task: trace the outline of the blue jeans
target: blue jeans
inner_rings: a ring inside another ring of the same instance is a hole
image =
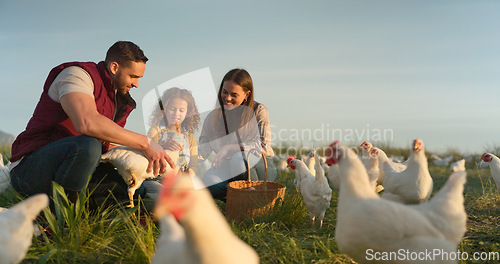
[[[227,193],[227,183],[240,180],[248,180],[248,174],[246,156],[245,152],[245,159],[243,159],[242,152],[236,152],[230,160],[223,158],[220,168],[217,169],[213,168],[209,169],[203,177],[203,181],[212,195],[214,199],[217,199],[225,201]],[[265,167],[263,159],[254,155],[250,155],[250,175],[252,181],[264,180],[265,172]],[[274,181],[278,175],[277,170],[272,161],[266,157],[266,159],[268,166],[267,181]]]
[[[68,191],[80,191],[84,189],[90,176],[97,166],[99,164],[102,150],[102,144],[97,138],[86,136],[71,136],[49,143],[36,151],[25,156],[22,160],[11,172],[11,182],[14,189],[22,195],[30,196],[39,193],[45,193],[52,196],[52,181],[56,182]]]

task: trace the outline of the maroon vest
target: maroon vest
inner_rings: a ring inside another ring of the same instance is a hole
[[[13,162],[19,159],[25,155],[37,150],[47,144],[62,138],[70,136],[80,135],[74,127],[71,121],[62,108],[60,103],[55,102],[49,97],[48,92],[49,88],[57,76],[64,68],[72,66],[79,66],[89,73],[94,84],[94,96],[98,113],[112,120],[115,113],[115,94],[112,80],[106,70],[104,62],[102,61],[97,64],[90,62],[70,62],[59,65],[51,70],[45,83],[43,92],[31,118],[27,125],[26,130],[19,134],[12,146],[12,156],[10,160]],[[124,107],[120,107],[120,113],[116,113],[114,121],[123,128],[130,113],[136,106],[135,101],[131,98],[129,92],[119,100]],[[103,151],[107,151],[109,147],[109,142],[103,142]]]

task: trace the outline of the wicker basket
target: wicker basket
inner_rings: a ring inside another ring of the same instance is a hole
[[[235,181],[228,183],[227,188],[226,217],[229,220],[243,220],[244,218],[257,216],[265,214],[270,209],[273,207],[278,198],[284,199],[286,187],[285,185],[279,183],[267,181],[267,162],[262,152],[265,166],[265,177],[264,181],[251,181],[249,162],[249,156],[252,151],[256,151],[256,148],[248,152],[247,161],[248,180]]]

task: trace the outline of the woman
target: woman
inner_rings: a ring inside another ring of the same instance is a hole
[[[216,109],[209,114],[205,120],[199,140],[199,155],[205,159],[213,152],[216,154],[212,161],[212,168],[208,170],[203,179],[215,199],[225,200],[227,183],[237,180],[243,180],[247,178],[247,155],[250,150],[256,149],[259,153],[250,155],[251,176],[253,180],[263,180],[265,172],[264,161],[261,156],[262,152],[268,161],[268,181],[274,181],[277,175],[277,171],[270,157],[275,156],[271,146],[271,134],[268,110],[264,105],[254,101],[253,83],[251,77],[245,69],[233,69],[226,74],[221,82],[218,94],[218,102],[221,107]]]

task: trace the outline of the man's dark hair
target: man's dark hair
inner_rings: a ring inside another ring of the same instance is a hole
[[[141,62],[145,63],[149,60],[144,54],[140,47],[132,42],[128,41],[117,41],[108,49],[105,60],[106,64],[108,64],[114,61],[121,65],[127,66],[131,62]]]

